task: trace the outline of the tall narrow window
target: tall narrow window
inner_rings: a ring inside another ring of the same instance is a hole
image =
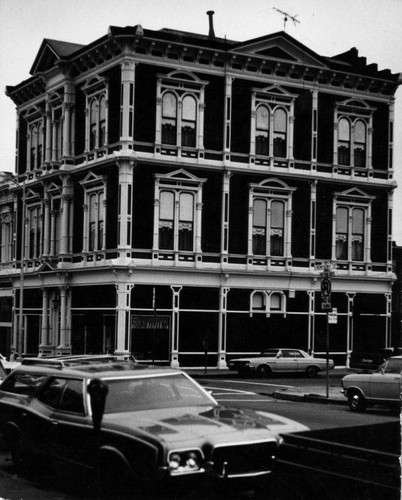
[[[167,191],[162,191],[160,194],[160,204],[159,227],[159,249],[173,249],[174,235],[174,193]]]
[[[266,255],[266,236],[267,214],[267,203],[265,200],[255,199],[253,207],[253,232],[252,236],[253,240],[253,255]]]
[[[363,260],[364,252],[364,210],[359,208],[354,208],[352,214],[352,260],[361,261]]]
[[[348,256],[348,209],[343,207],[338,207],[336,214],[336,259],[341,260],[347,260]]]
[[[97,101],[98,100],[94,99],[91,101],[90,112],[90,150],[91,150],[95,149],[97,145],[97,120],[98,110]]]
[[[38,130],[38,140],[37,145],[36,164],[35,166],[38,170],[41,166],[43,161],[43,146],[44,134],[44,130],[43,126],[39,123]]]
[[[31,170],[32,170],[36,168],[37,158],[37,149],[38,137],[37,128],[35,124],[31,129],[31,138],[30,136],[31,144],[31,149],[30,166]]]
[[[175,95],[170,92],[164,93],[162,104],[162,143],[170,145],[176,145],[177,137],[176,139],[177,131],[177,100]]]
[[[364,168],[366,165],[366,124],[361,120],[355,121],[354,130],[354,167],[360,167]]]
[[[159,229],[154,232],[154,240],[153,245],[154,249],[188,252],[201,251],[201,241],[202,185],[206,179],[200,179],[183,170],[177,170],[166,175],[156,174],[155,199],[160,201],[155,203],[155,227]]]
[[[280,108],[275,111],[274,116],[274,140],[273,138],[274,156],[277,157],[282,157],[282,158],[287,156],[286,152],[287,138],[287,114],[284,109]]]
[[[270,241],[271,255],[276,256],[282,256],[284,252],[284,203],[281,201],[277,201],[273,200],[271,204],[271,220],[270,237]]]
[[[264,105],[260,105],[257,109],[256,114],[256,154],[268,156],[269,154],[269,126],[270,116],[268,108]]]
[[[182,137],[182,146],[192,147],[196,147],[196,100],[191,96],[186,95],[182,102],[182,119],[181,123]]]
[[[40,206],[35,206],[28,209],[28,223],[29,227],[28,238],[28,258],[39,258],[41,254],[41,242],[42,228],[41,211]]]
[[[106,142],[106,97],[102,96],[99,101],[99,147],[105,146]]]
[[[338,161],[339,165],[350,165],[350,122],[346,118],[342,118],[339,122],[338,127]]]
[[[187,193],[181,193],[179,198],[180,202],[179,209],[179,250],[189,251],[193,251],[193,235],[194,207],[194,198],[193,194]]]
[[[88,251],[97,251],[102,250],[103,246],[103,228],[104,224],[103,215],[103,207],[104,195],[102,191],[100,192],[95,192],[90,194],[89,199],[89,238]]]

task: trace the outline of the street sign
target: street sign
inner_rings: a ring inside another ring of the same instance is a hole
[[[331,300],[330,296],[326,296],[326,297],[322,295],[321,298],[321,308],[324,310],[331,310]]]
[[[325,277],[324,277],[321,282],[321,292],[323,296],[330,296],[331,292],[331,281],[329,278]]]
[[[333,312],[328,312],[328,323],[331,324],[337,324],[337,309],[334,308],[332,311]]]

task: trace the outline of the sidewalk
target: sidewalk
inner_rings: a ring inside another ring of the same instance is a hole
[[[347,404],[347,399],[341,392],[341,380],[343,376],[354,372],[344,367],[335,368],[329,372],[328,395],[327,399],[327,377],[325,372],[320,372],[315,380],[308,379],[310,383],[306,384],[306,378],[294,378],[294,386],[274,390],[273,392],[267,392],[266,395],[275,398],[284,400],[326,403]],[[200,368],[183,369],[195,379],[219,378],[226,379],[240,379],[236,371],[226,369],[207,368],[207,370]],[[275,378],[270,379],[265,379],[265,381],[275,383]]]

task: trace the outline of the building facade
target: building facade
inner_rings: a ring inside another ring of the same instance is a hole
[[[226,367],[226,359],[275,346],[299,347],[317,355],[326,353],[327,306],[337,310],[337,323],[330,326],[329,349],[338,364],[346,364],[351,349],[392,346],[391,313],[392,285],[395,279],[392,264],[392,207],[395,184],[392,165],[394,94],[401,81],[399,75],[370,64],[354,49],[332,57],[322,57],[282,31],[242,43],[221,38],[166,29],[154,31],[137,27],[109,27],[107,35],[86,46],[45,39],[33,64],[30,78],[6,90],[17,109],[16,167],[14,179],[3,178],[0,187],[1,245],[0,276],[0,350],[18,355],[95,352],[133,353],[140,359],[184,367],[203,365],[206,354],[209,366]],[[323,269],[331,269],[331,300],[324,307],[321,291]]]

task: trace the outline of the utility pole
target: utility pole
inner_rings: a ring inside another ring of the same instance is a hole
[[[330,313],[332,310],[331,296],[332,290],[332,277],[334,274],[333,267],[330,262],[325,262],[322,267],[322,271],[321,273],[322,277],[321,284],[321,309],[326,310],[327,314],[326,335],[326,398],[329,399],[329,354],[330,326]],[[331,318],[331,322],[333,322],[332,317]]]

